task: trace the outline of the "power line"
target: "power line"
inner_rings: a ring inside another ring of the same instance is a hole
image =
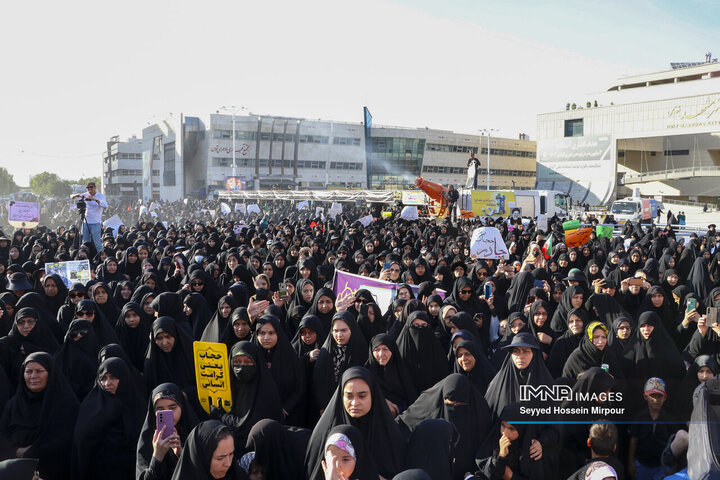
[[[29,152],[21,149],[20,153],[34,156],[50,158],[61,158],[70,159],[74,158],[95,157],[100,156],[104,151],[94,153],[84,154],[65,155],[53,154],[45,154],[41,153]]]

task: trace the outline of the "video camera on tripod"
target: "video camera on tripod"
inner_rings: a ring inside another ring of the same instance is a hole
[[[75,205],[81,218],[85,218],[86,211],[87,209],[87,199],[83,198],[81,198],[76,201]]]

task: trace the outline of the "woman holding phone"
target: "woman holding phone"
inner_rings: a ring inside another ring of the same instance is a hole
[[[177,464],[180,454],[189,434],[199,421],[196,415],[188,403],[181,389],[173,383],[164,383],[155,388],[150,396],[147,413],[137,446],[136,477],[139,480],[170,480]],[[172,427],[167,424],[166,417],[172,418]]]

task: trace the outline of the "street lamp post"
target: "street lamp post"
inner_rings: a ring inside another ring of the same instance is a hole
[[[490,156],[490,138],[492,132],[497,132],[497,129],[484,129],[480,131],[487,135],[487,175],[486,188],[489,192],[490,188],[490,161],[491,163]]]

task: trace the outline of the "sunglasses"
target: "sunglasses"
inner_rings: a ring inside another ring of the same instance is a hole
[[[460,293],[463,294],[471,294],[472,292],[472,290],[461,290]]]
[[[95,315],[95,312],[87,311],[81,311],[76,313],[76,317],[80,317],[93,316]]]
[[[73,292],[69,293],[69,298],[73,299],[74,298],[84,298],[85,296],[85,294],[83,293],[76,293]]]
[[[204,282],[192,282],[191,285],[194,286],[200,286],[204,285]]]

